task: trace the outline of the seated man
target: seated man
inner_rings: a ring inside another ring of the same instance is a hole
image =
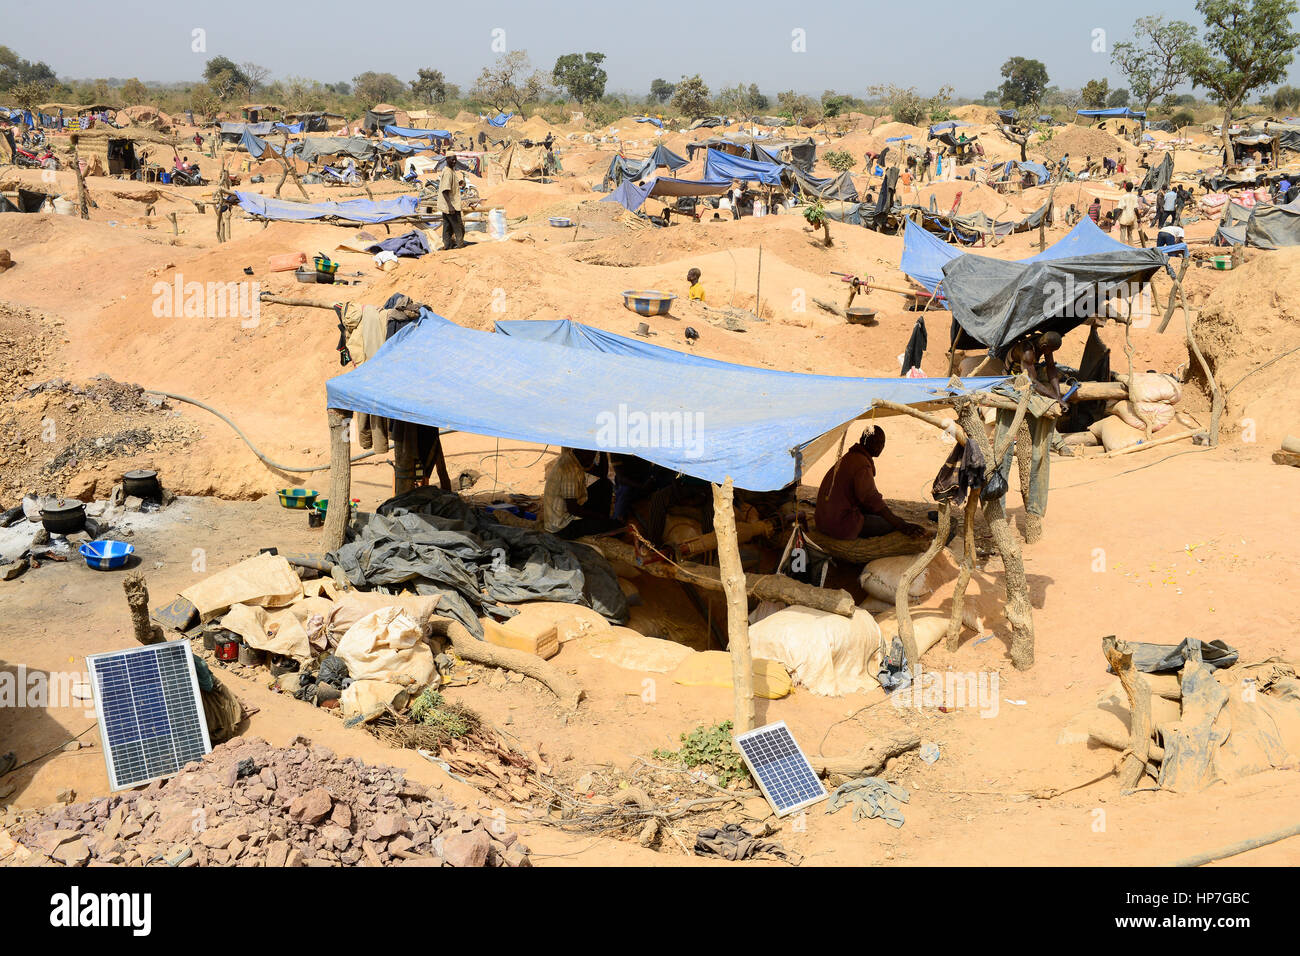
[[[586,535],[603,533],[617,527],[620,523],[610,518],[614,486],[605,473],[608,467],[605,458],[598,452],[565,447],[547,469],[542,500],[542,520],[544,530],[570,540]],[[588,479],[597,475],[597,480],[588,485]]]
[[[861,437],[830,470],[822,481],[818,494],[815,515],[817,529],[831,537],[844,540],[875,537],[898,531],[913,537],[924,536],[923,529],[898,517],[890,510],[876,486],[874,461],[882,452],[885,445],[885,433],[879,425],[865,430]]]

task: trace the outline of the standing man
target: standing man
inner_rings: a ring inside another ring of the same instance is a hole
[[[1138,198],[1133,192],[1133,184],[1128,180],[1125,184],[1125,193],[1118,201],[1116,206],[1117,220],[1120,231],[1120,241],[1132,245],[1137,220]]]
[[[461,191],[464,181],[464,177],[460,170],[457,156],[453,154],[447,157],[445,167],[439,181],[438,209],[442,216],[443,236],[443,250],[447,251],[465,247],[462,207]]]

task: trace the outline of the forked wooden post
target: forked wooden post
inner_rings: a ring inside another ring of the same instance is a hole
[[[350,498],[350,432],[351,418],[330,407],[328,414],[331,453],[329,506],[327,510],[324,530],[323,551],[334,552],[343,545],[351,509]]]
[[[735,711],[733,720],[734,732],[740,734],[755,728],[752,661],[748,627],[748,601],[745,576],[740,555],[734,515],[732,480],[728,477],[722,485],[713,484],[714,519],[719,567],[727,604],[727,626],[729,649],[732,665]]]

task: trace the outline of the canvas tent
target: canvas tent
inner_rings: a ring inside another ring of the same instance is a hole
[[[309,137],[291,145],[290,151],[292,155],[308,164],[321,162],[323,158],[341,156],[364,161],[374,160],[378,149],[373,142],[362,137]]]
[[[1220,240],[1233,245],[1245,244],[1250,247],[1271,250],[1300,245],[1300,199],[1285,205],[1258,205],[1250,209],[1230,202],[1216,235]]]
[[[802,477],[803,468],[834,447],[840,432],[848,423],[870,414],[875,398],[922,406],[949,395],[947,379],[846,378],[775,371],[725,363],[704,367],[663,355],[624,354],[463,328],[425,309],[419,322],[404,327],[362,366],[327,381],[327,407],[487,436],[633,455],[678,472],[716,483],[730,477],[737,487],[758,491],[781,489]],[[676,433],[678,440],[652,441],[629,411]],[[971,379],[962,388],[987,389],[1003,379]],[[456,368],[455,376],[439,374],[439,368]]]
[[[662,177],[656,177],[640,185],[633,179],[624,179],[615,190],[599,201],[606,202],[615,202],[632,212],[637,212],[648,198],[666,197],[711,196],[724,194],[730,186],[730,180],[687,180]]]
[[[781,186],[781,165],[769,162],[762,162],[735,156],[711,148],[707,150],[704,166],[704,177],[709,180],[730,180],[755,181],[768,185]]]
[[[411,216],[416,212],[418,196],[408,195],[381,200],[358,199],[339,202],[304,203],[281,200],[253,193],[234,191],[239,206],[252,218],[274,221],[303,221],[320,220],[344,223],[377,224]]]

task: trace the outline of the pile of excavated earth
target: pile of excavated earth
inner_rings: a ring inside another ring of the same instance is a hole
[[[381,866],[530,866],[529,850],[501,820],[460,807],[405,779],[402,769],[365,764],[299,737],[289,748],[274,748],[259,738],[237,739],[218,746],[205,759],[189,764],[173,779],[155,781],[142,790],[64,806],[16,813],[21,818],[6,827],[16,845],[8,856],[10,864],[80,866]]]

